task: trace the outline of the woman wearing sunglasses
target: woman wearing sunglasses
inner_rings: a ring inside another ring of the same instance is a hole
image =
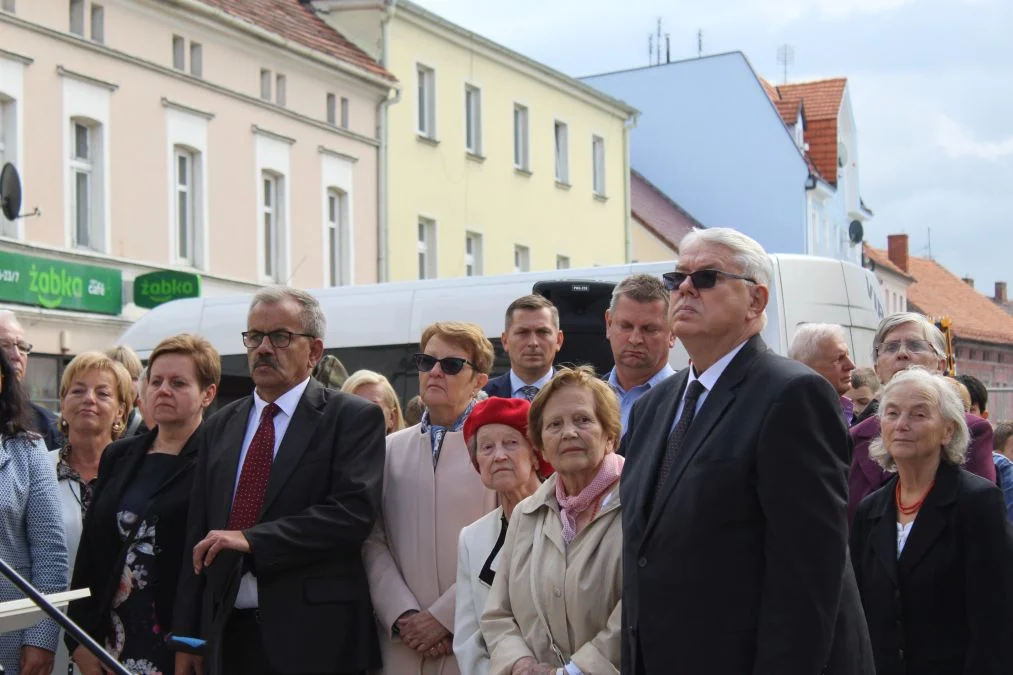
[[[421,423],[388,436],[382,513],[362,551],[379,630],[384,674],[422,673],[426,675],[458,675],[459,669],[452,650],[456,595],[457,549],[460,530],[496,507],[496,493],[486,488],[475,471],[463,437],[464,425],[488,376],[494,357],[493,347],[478,325],[461,322],[436,322],[425,329],[414,361],[419,371],[420,394],[425,407]]]

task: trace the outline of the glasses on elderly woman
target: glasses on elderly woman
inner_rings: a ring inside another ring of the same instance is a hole
[[[442,371],[447,375],[455,375],[461,372],[465,365],[469,365],[474,369],[475,365],[466,359],[458,357],[446,357],[439,359],[433,356],[422,353],[417,353],[412,357],[419,372],[430,372],[438,362]]]
[[[877,350],[877,354],[884,354],[894,355],[900,352],[902,348],[912,354],[919,354],[931,352],[932,348],[931,344],[925,340],[913,339],[915,340],[901,340],[885,342],[880,345]]]

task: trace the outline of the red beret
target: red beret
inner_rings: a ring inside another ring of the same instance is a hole
[[[528,418],[530,403],[526,399],[512,398],[491,397],[476,404],[466,420],[464,426],[464,437],[466,444],[470,443],[480,427],[489,424],[503,424],[514,428],[527,438]]]

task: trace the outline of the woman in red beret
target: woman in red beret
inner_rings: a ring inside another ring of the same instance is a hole
[[[479,623],[497,569],[511,513],[519,502],[536,491],[541,482],[539,474],[546,475],[552,470],[533,448],[527,437],[529,402],[524,399],[494,397],[477,403],[464,425],[464,436],[473,464],[485,486],[497,493],[499,507],[460,531],[458,550],[457,588],[453,649],[462,675],[487,675],[489,668],[489,655]]]

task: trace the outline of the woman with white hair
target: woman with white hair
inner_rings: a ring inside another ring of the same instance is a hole
[[[1011,670],[1007,649],[1013,642],[1013,531],[1006,520],[1002,496],[995,484],[960,468],[967,452],[969,436],[960,397],[944,378],[918,367],[897,373],[883,389],[879,413],[883,432],[870,447],[870,456],[894,476],[860,503],[851,533],[851,554],[870,632],[878,675],[1008,674]]]

